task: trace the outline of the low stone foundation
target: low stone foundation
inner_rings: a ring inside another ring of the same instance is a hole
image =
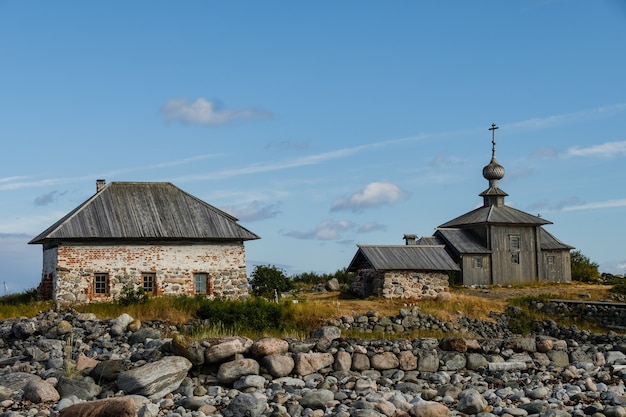
[[[373,295],[388,298],[415,299],[432,299],[437,297],[441,293],[449,291],[448,275],[440,272],[391,271],[381,272],[371,269],[364,269],[357,272],[353,280],[352,289],[355,293],[365,298]]]

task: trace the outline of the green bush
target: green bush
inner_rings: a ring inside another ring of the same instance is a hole
[[[256,265],[251,275],[250,284],[253,294],[257,296],[264,297],[268,299],[274,299],[276,293],[279,297],[282,292],[291,291],[294,287],[293,281],[288,278],[283,270],[275,266],[270,266]]]
[[[207,321],[209,325],[218,326],[231,330],[242,331],[261,331],[275,329],[280,330],[284,330],[293,326],[293,320],[291,312],[287,304],[282,304],[271,302],[258,298],[242,301],[236,301],[220,299],[206,300],[202,306],[198,309],[197,314],[198,318]]]
[[[312,272],[306,272],[294,275],[292,277],[293,282],[300,284],[315,285],[321,284],[325,284],[329,278],[324,274],[321,275],[317,273],[310,271]]]
[[[593,262],[578,250],[571,253],[571,272],[572,280],[576,281],[592,283],[598,283],[601,278],[598,268],[600,267],[597,263]]]
[[[127,306],[147,303],[149,299],[149,296],[143,287],[136,288],[132,285],[127,285],[122,288],[121,294],[117,300],[117,303],[121,306]]]
[[[613,285],[610,291],[617,294],[626,294],[626,278],[622,278],[620,279],[616,278],[612,280],[612,285]]]
[[[336,278],[340,284],[346,284],[349,286],[352,282],[354,274],[350,272],[347,272],[347,268],[342,268],[331,274],[325,273],[320,274],[315,272],[308,272],[297,274],[292,276],[292,280],[296,283],[309,284],[314,285],[321,284],[325,284],[329,279]]]
[[[29,304],[37,301],[38,291],[35,287],[24,291],[20,293],[12,294],[7,295],[0,297],[0,305],[19,305]]]

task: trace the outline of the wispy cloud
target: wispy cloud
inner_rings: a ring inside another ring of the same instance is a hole
[[[267,163],[258,163],[239,168],[223,170],[213,173],[178,177],[174,180],[181,181],[215,180],[244,175],[256,174],[266,172],[278,171],[287,169],[319,164],[331,160],[350,156],[372,146],[373,145],[364,145],[351,148],[347,148],[280,161]]]
[[[600,209],[620,207],[626,207],[626,198],[622,199],[609,200],[601,202],[582,204],[578,205],[574,205],[566,207],[563,207],[563,211],[591,210]]]
[[[626,103],[619,103],[610,105],[568,113],[540,118],[536,118],[528,119],[523,121],[505,124],[500,126],[509,130],[519,129],[524,130],[537,130],[555,127],[564,125],[613,116],[626,111]]]
[[[0,184],[7,182],[13,182],[27,178],[28,177],[22,176],[14,176],[12,177],[0,178]]]
[[[376,231],[385,231],[387,230],[387,226],[374,221],[370,222],[368,222],[362,225],[358,228],[357,233],[368,233]]]
[[[340,239],[343,233],[354,229],[358,226],[356,224],[347,220],[335,220],[329,219],[321,222],[314,229],[307,231],[295,231],[281,232],[283,235],[304,240],[333,240]]]
[[[233,121],[251,119],[257,118],[268,119],[272,118],[272,113],[263,110],[253,109],[223,109],[218,103],[202,98],[198,98],[194,101],[182,98],[168,100],[162,110],[167,121],[176,121],[188,124],[208,126],[215,125],[222,125]]]
[[[626,141],[620,141],[616,142],[609,142],[584,148],[574,147],[568,149],[565,155],[569,157],[577,157],[594,156],[607,158],[626,155]]]
[[[558,156],[558,152],[555,148],[549,147],[545,147],[537,149],[530,154],[529,154],[527,158],[533,160],[537,159],[541,159],[554,158]]]
[[[407,197],[408,193],[402,190],[395,184],[388,182],[372,182],[363,189],[346,198],[342,198],[338,199],[332,204],[331,211],[350,210],[354,212],[359,212],[367,208],[372,208],[390,204]]]
[[[158,169],[168,167],[184,165],[203,160],[220,157],[223,154],[205,154],[171,161],[167,161],[159,163],[115,170],[102,173],[90,174],[79,176],[63,178],[53,178],[27,181],[23,181],[26,177],[17,176],[0,179],[0,191],[20,189],[24,188],[43,187],[48,187],[63,184],[79,182],[90,180],[95,181],[96,178],[103,178],[116,177],[131,172],[139,172],[154,169]]]
[[[54,202],[58,200],[58,198],[68,193],[66,192],[68,191],[60,192],[56,190],[55,190],[48,193],[39,196],[35,198],[34,203],[35,206],[45,206]]]
[[[306,141],[297,141],[283,140],[285,141],[270,142],[266,147],[266,149],[276,149],[282,151],[300,151],[309,149],[309,143]]]
[[[263,204],[257,200],[251,202],[247,205],[242,207],[225,207],[224,210],[240,220],[246,222],[253,222],[276,217],[280,212],[280,203],[270,204]]]

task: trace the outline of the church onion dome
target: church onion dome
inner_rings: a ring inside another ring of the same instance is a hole
[[[484,178],[490,181],[495,180],[499,180],[503,178],[505,173],[504,167],[498,163],[494,155],[491,160],[489,164],[484,167],[482,172]]]

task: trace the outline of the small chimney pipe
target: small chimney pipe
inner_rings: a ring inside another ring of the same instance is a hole
[[[417,234],[405,234],[403,237],[404,240],[406,245],[416,245]]]
[[[96,182],[96,192],[100,192],[105,186],[106,184],[106,180],[104,179],[97,179]]]

